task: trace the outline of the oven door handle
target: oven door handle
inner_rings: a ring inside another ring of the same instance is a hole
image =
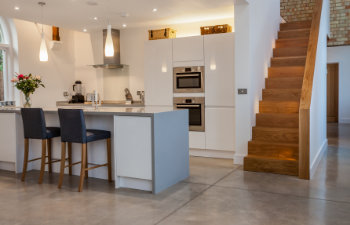
[[[176,73],[176,77],[200,77],[200,76],[199,74],[195,75],[197,74],[192,74],[184,75],[186,74],[178,75]]]
[[[195,104],[197,105],[176,105],[176,107],[187,108],[198,108],[202,106],[199,104]]]

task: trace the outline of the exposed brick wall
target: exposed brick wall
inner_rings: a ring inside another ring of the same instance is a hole
[[[329,46],[350,45],[350,0],[330,0],[330,25],[331,30],[330,39],[328,43]],[[285,20],[289,22],[295,21],[299,21],[312,20],[313,8],[315,4],[315,0],[281,0],[281,15]]]

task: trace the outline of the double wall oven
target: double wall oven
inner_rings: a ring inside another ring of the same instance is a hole
[[[204,66],[195,66],[193,67],[176,67],[173,69],[174,75],[173,79],[174,89],[174,93],[204,93]]]
[[[189,111],[189,130],[192,131],[205,131],[205,98],[203,97],[174,97],[174,109],[188,109]]]
[[[190,67],[176,67],[173,69],[174,99],[174,109],[189,109],[189,130],[192,131],[205,132],[205,102],[204,93],[205,89],[204,80],[204,66],[194,66]]]

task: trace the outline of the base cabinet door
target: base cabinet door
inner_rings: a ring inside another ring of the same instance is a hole
[[[172,40],[157,40],[149,41],[145,42],[145,56],[144,60],[145,64],[144,66],[145,70],[145,104],[153,106],[172,106],[173,98],[173,85],[172,76],[173,72],[172,65]]]
[[[234,151],[234,127],[235,129],[234,122],[234,112],[235,114],[234,108],[206,108],[206,133],[205,131],[206,137],[206,149],[213,150],[230,151]]]
[[[14,113],[0,113],[0,144],[1,142],[0,149],[0,161],[4,162],[8,162],[15,163],[16,161],[16,145],[17,141],[16,126],[16,114]]]

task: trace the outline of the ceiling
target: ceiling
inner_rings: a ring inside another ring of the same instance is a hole
[[[114,28],[122,28],[122,24],[126,24],[128,28],[145,26],[148,27],[193,22],[205,21],[217,19],[232,18],[234,11],[232,0],[0,0],[0,15],[12,18],[15,18],[57,26],[71,29],[80,30],[87,29],[88,31],[105,28],[109,20]],[[38,4],[39,1],[45,1],[46,5],[43,10],[43,22],[41,18],[41,8]],[[152,12],[155,7],[158,12]],[[16,5],[20,10],[15,10]],[[98,18],[96,21],[94,17]]]

